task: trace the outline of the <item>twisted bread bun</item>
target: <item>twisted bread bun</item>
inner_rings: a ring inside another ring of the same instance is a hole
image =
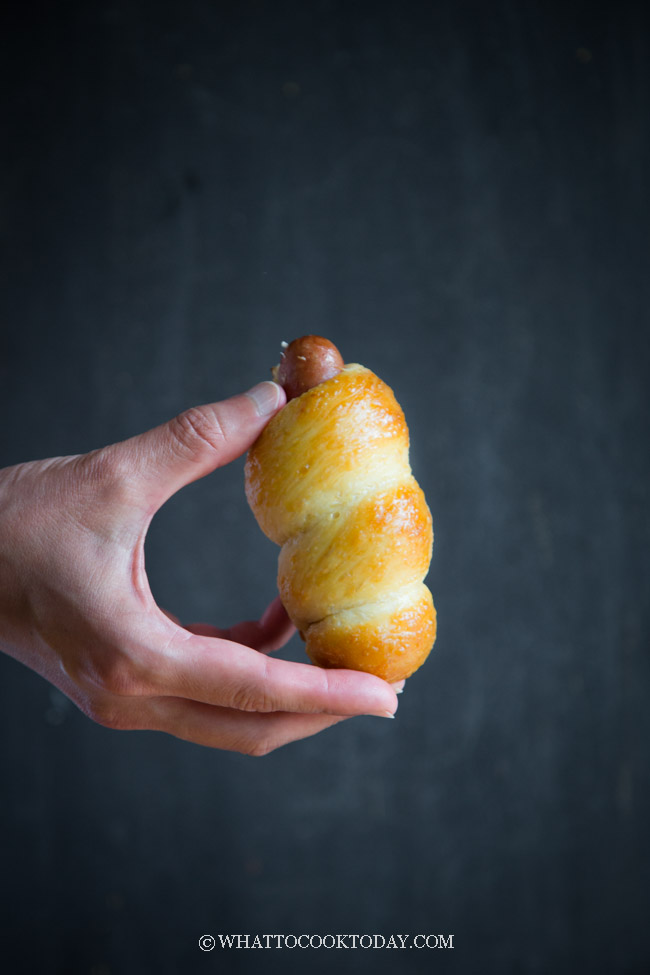
[[[325,340],[310,336],[290,344],[274,374],[293,398],[270,422],[249,452],[245,470],[247,499],[263,532],[280,546],[278,586],[282,602],[306,643],[306,651],[314,663],[326,667],[341,667],[369,672],[392,682],[410,676],[425,660],[435,640],[436,616],[431,594],[423,582],[430,563],[433,536],[431,518],[424,495],[411,473],[408,456],[409,438],[405,418],[390,388],[371,371],[358,364],[343,365],[337,350]],[[322,343],[335,350],[340,366],[332,355],[323,356]],[[329,377],[319,382],[324,371]]]

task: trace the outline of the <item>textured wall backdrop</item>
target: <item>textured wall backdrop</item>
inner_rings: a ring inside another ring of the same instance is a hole
[[[309,331],[324,334],[392,384],[411,424],[413,466],[431,505],[436,535],[430,581],[440,616],[436,651],[403,693],[396,722],[360,718],[259,760],[208,750],[153,733],[113,732],[92,724],[45,682],[9,658],[0,659],[1,950],[12,970],[103,975],[216,971],[363,971],[493,973],[641,973],[649,970],[649,569],[649,22],[640,4],[430,2],[166,2],[15,4],[3,28],[1,376],[0,464],[87,450],[144,430],[193,404],[232,395],[267,377],[282,341]],[[242,461],[175,496],[154,521],[146,549],[153,593],[183,619],[228,623],[257,616],[274,594],[276,550],[260,533],[243,497]],[[198,936],[223,932],[454,934],[454,950],[199,951]],[[287,653],[303,659],[298,639]]]

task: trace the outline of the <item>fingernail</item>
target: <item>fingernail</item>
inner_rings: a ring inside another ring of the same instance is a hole
[[[283,404],[283,393],[281,387],[275,383],[268,380],[258,384],[245,393],[254,403],[259,416],[266,416],[275,412]]]
[[[394,719],[395,715],[395,714],[391,712],[386,710],[387,711],[376,712],[375,715],[376,716],[392,719]]]
[[[400,695],[403,691],[405,684],[405,679],[396,682],[391,684],[396,694]]]

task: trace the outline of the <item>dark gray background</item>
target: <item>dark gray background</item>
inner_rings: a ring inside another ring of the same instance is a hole
[[[649,654],[648,504],[649,30],[642,4],[544,3],[144,2],[80,3],[22,5],[5,20],[3,66],[1,464],[87,450],[146,429],[192,404],[222,398],[267,377],[282,341],[310,331],[324,334],[392,384],[411,424],[413,466],[430,502],[436,534],[430,583],[440,615],[434,654],[405,690],[396,722],[360,718],[259,760],[208,750],[153,733],[118,733],[94,726],[43,681],[9,658],[0,660],[1,951],[16,971],[126,975],[142,973],[356,969],[480,973],[639,973],[649,971]],[[225,624],[258,615],[273,595],[276,554],[246,507],[240,461],[176,496],[153,522],[146,559],[156,597],[183,618]],[[199,951],[199,935],[221,933],[453,933],[454,951]],[[297,639],[287,652],[303,659]]]

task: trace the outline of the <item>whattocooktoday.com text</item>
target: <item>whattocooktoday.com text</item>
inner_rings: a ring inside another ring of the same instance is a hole
[[[224,949],[360,949],[454,949],[454,934],[418,934],[412,935],[392,934],[388,935],[374,934],[219,934],[214,935],[202,935],[199,939],[199,947],[204,951]]]

